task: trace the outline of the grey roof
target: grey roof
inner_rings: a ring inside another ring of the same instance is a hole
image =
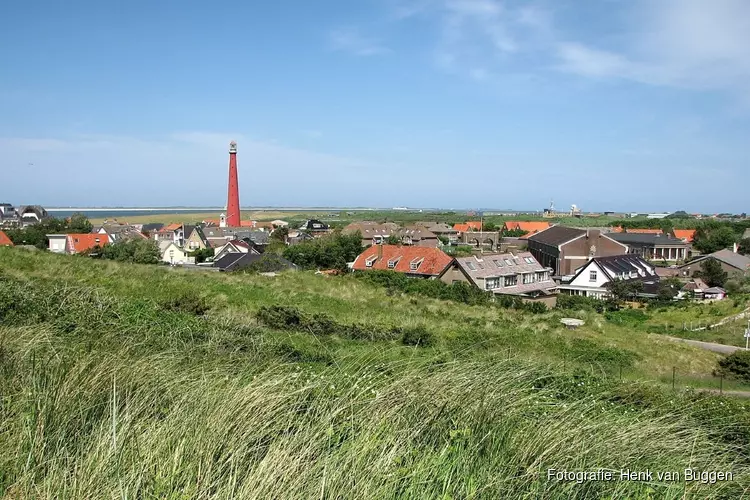
[[[638,273],[639,277],[654,277],[659,278],[653,266],[637,255],[631,254],[625,255],[603,257],[597,257],[591,260],[596,262],[605,274],[610,280],[614,279],[621,273],[627,273],[628,275],[632,272]],[[587,266],[585,265],[579,271],[578,275]]]
[[[548,269],[544,267],[528,252],[522,252],[517,254],[510,253],[500,254],[487,254],[476,256],[456,258],[455,262],[477,287],[484,289],[483,283],[479,281],[488,278],[511,276],[547,271]],[[511,288],[494,289],[496,293],[505,293],[519,295],[534,291],[541,291],[556,287],[553,281],[524,284],[520,278],[517,285]]]
[[[687,244],[683,241],[669,235],[659,234],[626,233],[610,233],[606,235],[614,240],[627,245],[660,246],[683,247],[687,247]]]
[[[399,231],[396,233],[402,237],[409,236],[414,240],[435,239],[437,238],[437,235],[428,229],[422,227],[416,226],[410,226],[399,230]]]
[[[244,253],[240,254],[236,253],[229,253],[214,263],[214,267],[218,268],[222,271],[233,271],[248,267],[249,266],[264,257],[262,255],[250,253]],[[282,258],[278,259],[289,269],[295,268],[296,266],[290,262]]]
[[[726,294],[726,292],[723,288],[719,287],[710,287],[712,288],[705,289],[704,292],[706,294]]]
[[[327,231],[329,228],[329,226],[323,222],[317,219],[309,219],[302,224],[299,229],[313,231]]]
[[[342,234],[352,234],[358,231],[361,233],[364,238],[370,238],[374,235],[383,235],[385,236],[390,235],[401,228],[397,223],[380,223],[372,221],[361,221],[351,223],[342,230]]]
[[[198,238],[205,244],[209,243],[205,235],[202,227],[200,226],[195,226],[191,233],[185,233],[185,238],[187,239],[191,238],[193,234],[197,234]]]
[[[190,235],[191,235],[193,231],[197,226],[193,225],[185,225],[187,224],[183,225],[183,235],[186,240]]]
[[[147,232],[157,231],[161,230],[165,225],[162,223],[147,223],[149,224],[144,224],[142,228],[142,231],[149,231]]]
[[[219,238],[223,239],[228,236],[224,229],[225,228],[213,227],[204,227],[203,232],[204,236],[208,239],[215,239]]]
[[[563,226],[552,226],[529,237],[528,240],[556,247],[586,234],[586,230]]]
[[[40,219],[47,217],[47,212],[42,206],[38,205],[32,205],[23,207],[19,210],[19,214],[22,218],[26,213],[32,213],[36,215]]]
[[[750,270],[750,257],[745,256],[734,252],[730,250],[724,249],[708,255],[702,256],[682,266],[683,267],[701,262],[709,258],[713,258],[728,265],[743,271],[746,272]]]
[[[255,230],[242,230],[233,232],[235,239],[241,240],[248,239],[257,245],[266,245],[269,243],[270,235],[268,232]]]

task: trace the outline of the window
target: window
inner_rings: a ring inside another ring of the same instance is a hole
[[[525,257],[524,260],[527,264],[532,264],[534,263],[534,259],[530,257]]]
[[[399,258],[391,260],[388,261],[388,268],[390,269],[394,269],[398,263],[400,259],[400,256]]]
[[[589,281],[593,282],[597,281],[597,271],[595,270],[591,270],[590,273]]]
[[[509,287],[518,285],[517,284],[517,276],[506,276],[505,279],[505,287]]]
[[[502,268],[503,266],[502,262],[499,260],[493,260],[493,261],[498,268]]]
[[[423,259],[418,259],[420,260],[414,259],[416,260],[411,261],[410,266],[410,270],[413,271],[417,271],[419,267],[423,261]]]
[[[495,289],[500,287],[500,279],[498,278],[488,278],[486,279],[485,280],[485,288],[486,290],[490,290]]]
[[[545,272],[537,272],[536,275],[536,281],[541,282],[546,281],[548,280],[547,273]]]
[[[476,268],[472,262],[466,262],[466,265],[470,270],[475,271],[476,269]]]
[[[514,262],[509,259],[505,258],[507,259],[504,259],[505,264],[509,266],[513,266],[514,264]]]
[[[372,267],[374,263],[377,259],[377,257],[373,257],[375,256],[368,258],[365,263],[366,265],[366,267]]]
[[[523,284],[530,284],[534,282],[534,274],[532,273],[527,273],[523,275]]]

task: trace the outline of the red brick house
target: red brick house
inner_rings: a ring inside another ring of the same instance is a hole
[[[379,270],[388,270],[403,273],[411,276],[431,279],[435,279],[445,271],[453,262],[453,258],[437,248],[410,246],[382,245],[375,245],[366,249],[355,259],[352,269],[356,271]]]

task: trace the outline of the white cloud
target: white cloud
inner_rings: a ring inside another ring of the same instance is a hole
[[[552,31],[551,14],[539,5],[527,3],[520,4],[499,0],[414,0],[398,3],[394,9],[397,18],[403,20],[418,16],[427,19],[434,19],[438,22],[439,35],[434,50],[434,61],[438,68],[479,81],[491,79],[500,71],[509,72],[507,66],[516,58],[527,52],[536,50],[542,40],[548,37]]]
[[[334,50],[346,52],[359,56],[369,56],[385,54],[390,51],[387,47],[382,44],[379,40],[362,35],[357,28],[351,27],[341,27],[331,31],[328,35],[328,39],[331,47]]]
[[[622,48],[618,51],[572,42],[559,43],[557,49],[561,62],[561,69],[589,77],[625,79],[653,85],[663,85],[704,90],[726,90],[746,95],[750,94],[750,2],[743,0],[663,0],[659,2],[639,2],[625,23]]]

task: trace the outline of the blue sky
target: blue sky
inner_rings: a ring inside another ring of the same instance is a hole
[[[587,0],[348,0],[220,2],[134,0],[127,2],[26,0],[0,6],[0,200],[18,204],[101,206],[221,205],[225,204],[228,141],[238,141],[242,206],[367,206],[545,208],[552,197],[560,209],[574,203],[585,210],[746,211],[750,166],[750,2],[742,0]]]

